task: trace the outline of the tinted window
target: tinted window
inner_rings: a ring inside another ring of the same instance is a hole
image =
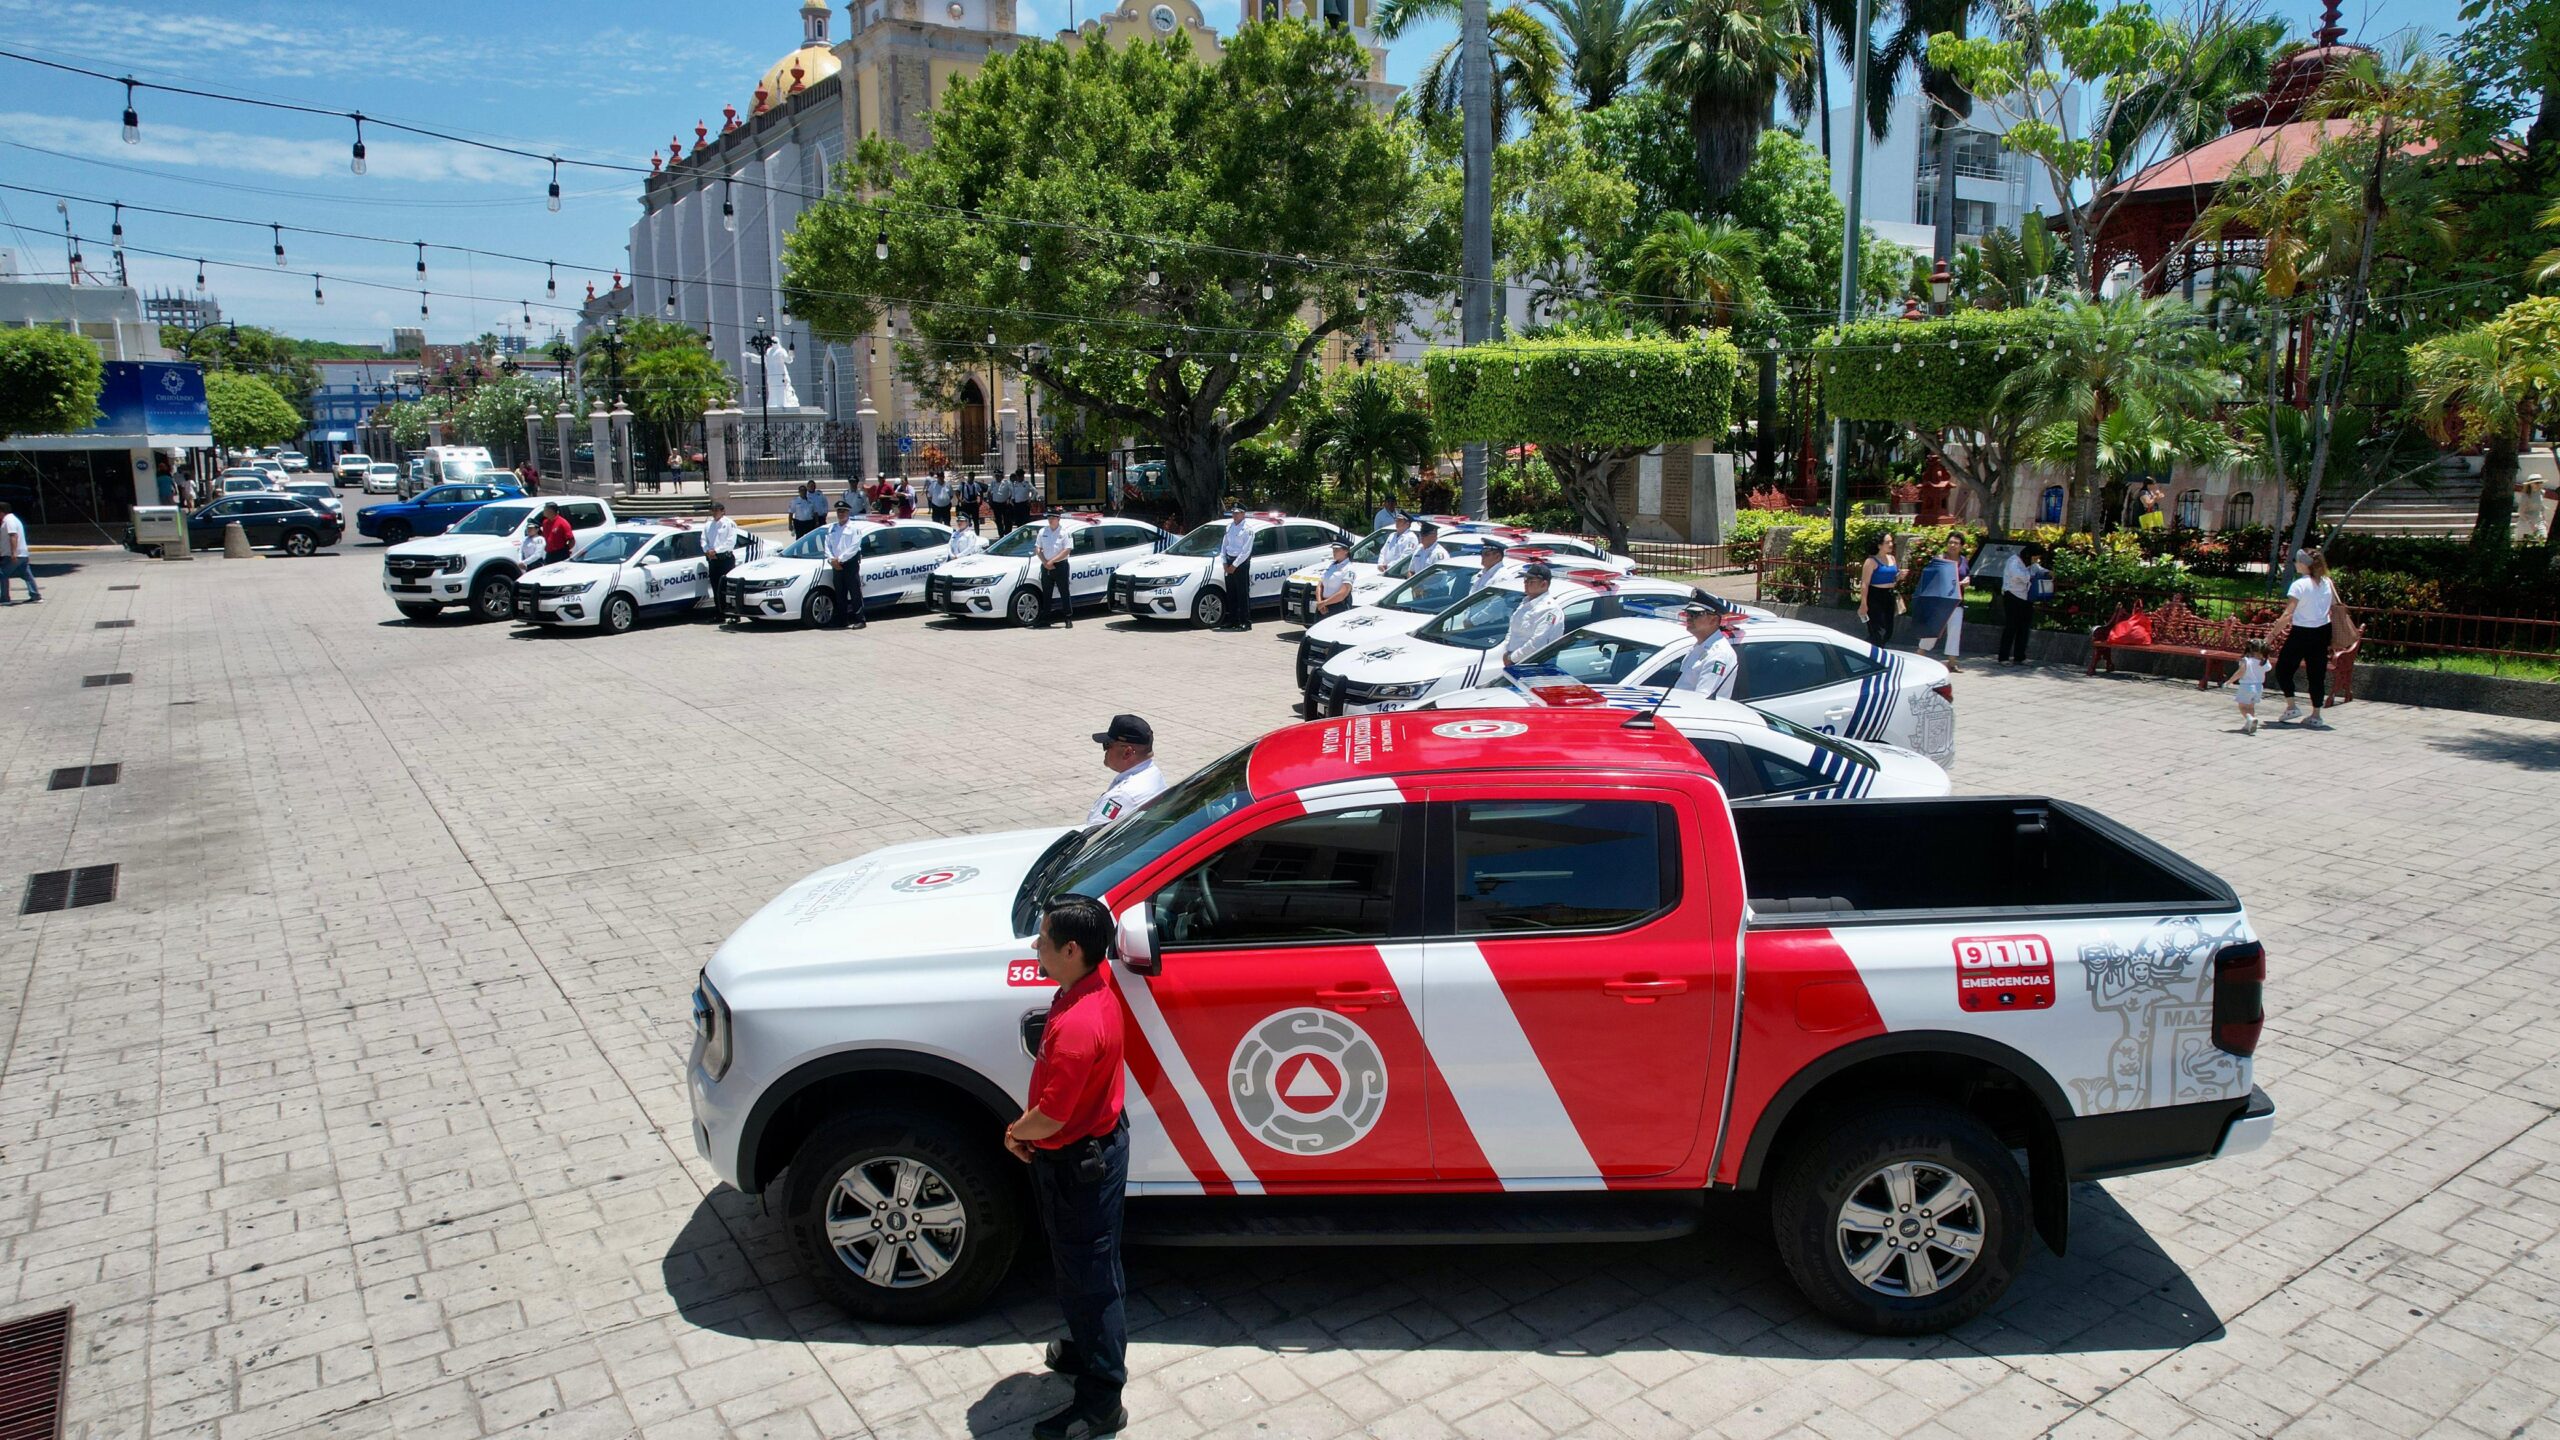
[[[1319,526],[1307,525],[1284,526],[1285,537],[1285,548],[1292,550],[1329,546],[1334,536]]]
[[[1849,679],[1857,679],[1886,668],[1883,662],[1862,651],[1855,651],[1839,647],[1824,647],[1842,675]]]
[[[1282,540],[1288,527],[1273,526],[1264,528],[1253,533],[1250,553],[1255,556],[1268,556],[1280,553]]]
[[[420,503],[443,503],[461,500],[465,496],[462,487],[438,487],[429,490],[419,497]]]
[[[896,531],[886,529],[872,529],[863,534],[860,544],[860,553],[865,556],[875,557],[897,553],[900,548]]]
[[[1279,942],[1382,939],[1396,934],[1396,911],[1404,805],[1301,815],[1267,827],[1235,843],[1158,893],[1151,904],[1157,934],[1167,947],[1227,947]]]
[[[1756,769],[1762,788],[1766,793],[1779,794],[1816,788],[1830,783],[1809,768],[1764,749],[1752,748],[1747,752]]]
[[[1701,759],[1716,776],[1730,798],[1742,798],[1758,793],[1760,786],[1756,771],[1739,752],[1739,748],[1720,738],[1691,737],[1691,743]]]
[[[1827,656],[1833,647],[1814,642],[1792,641],[1772,641],[1740,645],[1735,697],[1744,701],[1791,693],[1834,683]]]
[[[1097,543],[1101,549],[1112,550],[1152,545],[1152,537],[1149,533],[1134,526],[1120,525],[1105,525],[1098,528],[1101,537]]]
[[[1659,647],[1652,643],[1583,631],[1571,634],[1534,659],[1539,663],[1555,666],[1574,679],[1590,684],[1612,684],[1622,682]]]
[[[1488,649],[1506,639],[1511,614],[1526,598],[1521,590],[1487,589],[1433,619],[1416,632],[1420,638],[1461,648]]]
[[[1536,801],[1463,802],[1455,807],[1453,837],[1455,933],[1504,934],[1619,927],[1637,922],[1675,900],[1677,832],[1668,807],[1646,801]]]
[[[230,517],[249,513],[246,500],[231,499],[218,502],[206,508],[204,514],[215,517]]]
[[[1070,551],[1071,555],[1085,555],[1094,553],[1102,548],[1100,542],[1102,537],[1098,527],[1088,526],[1071,532]]]
[[[688,530],[671,536],[661,548],[656,558],[661,561],[691,560],[701,558],[704,554],[701,532]]]
[[[1466,594],[1473,571],[1451,566],[1435,566],[1404,583],[1379,602],[1385,608],[1421,614],[1437,614]]]
[[[562,504],[561,512],[574,529],[592,528],[606,523],[602,507],[592,502],[583,503],[571,502]]]

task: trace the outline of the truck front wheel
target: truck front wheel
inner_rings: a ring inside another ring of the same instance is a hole
[[[2023,1262],[2031,1218],[2025,1179],[2010,1152],[1981,1120],[1949,1106],[1908,1105],[1855,1114],[1811,1132],[1783,1158],[1770,1196],[1773,1231],[1783,1261],[1805,1297],[1826,1316],[1853,1329],[1876,1335],[1913,1335],[1947,1330],[1981,1313],[2004,1293]]]
[[[1020,1168],[990,1142],[975,1140],[938,1118],[854,1117],[824,1127],[805,1141],[790,1163],[784,1191],[785,1222],[793,1243],[819,1290],[857,1319],[904,1324],[946,1320],[974,1311],[1003,1280],[1020,1246],[1027,1218]]]

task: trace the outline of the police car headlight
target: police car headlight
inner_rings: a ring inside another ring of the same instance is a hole
[[[998,583],[1000,577],[992,575],[981,576],[954,577],[949,580],[950,587],[957,590],[975,590],[990,587]]]
[[[743,592],[748,593],[761,593],[787,587],[791,582],[789,578],[775,578],[753,579],[743,582]]]
[[[442,557],[439,562],[439,572],[446,574],[457,574],[462,572],[466,567],[465,557],[457,556]]]
[[[715,1082],[721,1079],[730,1067],[733,1055],[733,1031],[732,1016],[723,998],[708,979],[707,973],[700,977],[692,998],[692,1012],[700,1064],[706,1075]]]
[[[1155,589],[1166,588],[1179,584],[1182,577],[1169,575],[1134,576],[1133,587],[1137,589]]]
[[[1418,698],[1428,692],[1432,682],[1415,682],[1417,683],[1384,684],[1368,687],[1372,698],[1383,700],[1404,700]]]
[[[556,596],[573,596],[586,594],[596,589],[600,581],[589,581],[582,584],[567,586],[554,586],[551,593]]]

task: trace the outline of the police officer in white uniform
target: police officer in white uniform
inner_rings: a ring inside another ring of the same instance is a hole
[[[1035,538],[1035,549],[1041,577],[1042,625],[1046,626],[1051,618],[1051,602],[1054,596],[1056,612],[1067,628],[1072,628],[1071,537],[1062,527],[1063,511],[1052,508]]]
[[[834,519],[824,532],[824,553],[830,568],[830,580],[836,596],[838,611],[838,627],[868,628],[862,613],[861,545],[864,532],[851,524],[852,506],[840,500],[834,507]]]
[[[1522,664],[1564,633],[1563,601],[1551,594],[1552,571],[1546,562],[1532,560],[1522,567],[1521,577],[1526,598],[1512,613],[1506,638],[1504,665]]]
[[[925,497],[931,518],[938,523],[950,525],[953,500],[953,491],[949,481],[937,469],[928,481]]]
[[[708,565],[707,583],[714,603],[715,617],[724,622],[731,619],[725,587],[725,579],[736,563],[735,547],[738,537],[738,525],[726,516],[724,504],[715,500],[710,507],[710,519],[703,529],[702,542]]]
[[[1418,547],[1405,572],[1408,576],[1419,575],[1453,557],[1438,542],[1439,529],[1435,523],[1425,521],[1420,524]]]
[[[1479,553],[1480,569],[1470,578],[1466,594],[1471,596],[1483,590],[1495,580],[1501,566],[1507,557],[1507,545],[1498,540],[1486,539]]]
[[[1378,560],[1380,573],[1391,578],[1406,578],[1411,572],[1404,567],[1421,548],[1421,541],[1412,528],[1412,515],[1398,511],[1393,516],[1393,531],[1383,543]]]
[[[946,558],[950,560],[962,559],[978,553],[985,547],[976,532],[974,525],[964,527],[954,526],[949,539]]]
[[[1708,698],[1726,698],[1732,689],[1738,668],[1738,650],[1722,624],[1727,617],[1705,602],[1693,601],[1683,608],[1682,621],[1695,643],[1683,658],[1671,690],[1694,692]]]
[[[1221,539],[1220,561],[1227,611],[1222,629],[1249,631],[1251,627],[1251,557],[1253,534],[1245,518],[1245,509],[1241,504],[1231,507],[1229,522]]]
[[[1339,539],[1333,542],[1330,562],[1317,579],[1313,618],[1319,620],[1350,608],[1353,583],[1353,569],[1349,558],[1351,547],[1348,541]]]
[[[1103,762],[1117,777],[1089,810],[1084,828],[1097,826],[1117,819],[1147,802],[1164,789],[1167,784],[1152,755],[1152,729],[1144,720],[1131,714],[1115,715],[1106,730],[1091,737],[1103,747]]]

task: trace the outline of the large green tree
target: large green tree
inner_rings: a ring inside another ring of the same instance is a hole
[[[1664,0],[1530,0],[1527,8],[1543,15],[1563,64],[1564,76],[1585,111],[1604,107],[1629,87],[1642,48],[1642,27]],[[1423,19],[1458,20],[1460,0],[1381,0],[1374,29],[1381,40],[1392,41]]]
[[[2072,472],[2065,502],[2065,520],[2099,527],[2109,508],[2100,502],[2091,482],[2103,470],[2122,476],[2124,468],[2107,466],[2101,453],[2100,427],[2116,411],[2136,402],[2146,409],[2145,431],[2191,437],[2191,424],[2209,416],[2216,402],[2232,394],[2233,380],[2211,355],[2210,331],[2198,322],[2193,307],[2174,297],[2146,298],[2130,293],[2112,299],[2085,301],[2062,308],[2055,316],[2043,348],[2030,348],[2026,363],[2001,381],[1998,401],[2041,431],[2062,426],[2061,439],[2046,438],[2032,448],[2050,458],[2068,457]],[[2129,453],[2131,436],[2118,453]]]
[[[280,444],[294,439],[305,428],[301,415],[261,376],[233,371],[207,371],[205,380],[213,441],[226,449],[236,450]]]
[[[291,405],[307,411],[310,398],[318,387],[318,372],[296,341],[273,330],[224,323],[190,332],[181,327],[162,326],[162,345],[209,371],[223,370],[260,376]]]
[[[1513,4],[1493,9],[1488,16],[1488,39],[1492,61],[1493,134],[1499,137],[1509,132],[1515,120],[1544,114],[1558,107],[1566,61],[1550,31],[1526,10]],[[1427,125],[1455,125],[1459,115],[1464,84],[1461,46],[1454,40],[1427,59],[1411,87],[1398,99],[1398,107]]]
[[[1759,307],[1765,298],[1759,275],[1759,233],[1724,218],[1703,222],[1684,212],[1667,212],[1636,247],[1631,262],[1631,280],[1672,325],[1729,328],[1737,318]]]
[[[97,418],[104,364],[97,345],[83,336],[47,327],[0,328],[0,439],[27,433],[59,434],[83,429]]]
[[[2560,297],[2535,297],[2512,306],[2489,322],[2414,346],[2409,366],[2415,412],[2431,433],[2446,443],[2483,448],[2482,486],[2472,544],[2502,548],[2511,542],[2514,493],[2522,447],[2542,417],[2560,402]]]
[[[1704,193],[1712,201],[1732,190],[1752,163],[1780,90],[1809,66],[1820,63],[1796,0],[1668,0],[1639,33],[1648,50],[1643,66],[1646,79],[1685,105],[1693,158]]]
[[[1432,452],[1432,429],[1421,372],[1410,366],[1382,362],[1332,376],[1322,387],[1323,408],[1305,426],[1301,441],[1306,452],[1340,479],[1358,482],[1363,521],[1373,510],[1373,485],[1384,479],[1389,498],[1395,498],[1395,478],[1407,469],[1428,466]]]
[[[1427,192],[1420,145],[1370,106],[1356,85],[1367,59],[1351,35],[1283,21],[1243,26],[1215,65],[1201,64],[1185,40],[1025,45],[953,84],[933,113],[934,144],[920,153],[867,139],[844,187],[805,211],[785,246],[786,293],[792,309],[829,335],[861,335],[898,301],[901,368],[922,384],[1002,365],[1029,375],[1058,404],[1162,446],[1177,504],[1193,520],[1214,512],[1224,495],[1229,448],[1270,428],[1302,385],[1327,337],[1366,327],[1392,334],[1456,264],[1455,232]]]

